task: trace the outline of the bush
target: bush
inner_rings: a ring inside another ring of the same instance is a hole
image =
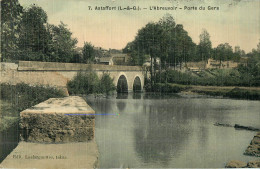
[[[113,83],[113,79],[108,75],[110,74],[103,74],[100,80],[99,91],[100,93],[104,93],[108,94],[112,91],[116,90],[116,88],[114,84]]]
[[[154,85],[154,89],[152,90],[146,89],[147,92],[152,92],[150,91],[154,92],[167,93],[177,93],[183,91],[187,89],[187,87],[179,85],[172,84],[166,83],[167,84],[163,83],[165,84],[161,83],[157,83]]]
[[[231,92],[226,93],[226,96],[233,98],[240,98],[252,100],[260,100],[260,92],[258,91],[253,90],[249,90],[243,89],[235,88],[230,91]]]
[[[225,70],[221,69],[217,69],[215,70],[206,70],[212,75],[210,76],[205,72],[201,72],[198,74],[199,76],[192,75],[191,73],[184,73],[177,71],[173,70],[169,70],[162,73],[161,74],[161,75],[157,74],[156,79],[156,83],[165,83],[167,79],[167,83],[174,83],[186,85],[192,85],[213,86],[259,86],[260,84],[260,75],[257,74],[253,76],[253,75],[247,73],[247,72],[235,69]]]
[[[108,94],[110,92],[115,90],[116,89],[113,83],[113,81],[108,74],[103,74],[103,75],[100,80],[97,75],[97,74],[91,71],[86,73],[80,72],[70,81],[68,82],[67,87],[70,95],[71,94],[89,94],[104,93]]]
[[[50,98],[58,97],[62,97],[65,96],[63,91],[60,90],[55,88],[50,87],[38,86],[30,86],[26,84],[22,83],[16,84],[17,85],[12,85],[4,83],[5,84],[0,84],[0,99],[5,100],[11,103],[13,108],[14,108],[19,112],[25,109],[35,105],[46,100]]]

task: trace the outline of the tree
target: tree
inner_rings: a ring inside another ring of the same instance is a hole
[[[147,24],[143,28],[139,30],[134,40],[126,45],[123,51],[130,54],[131,58],[131,63],[135,65],[142,65],[146,59],[146,55],[150,57],[150,75],[152,87],[154,82],[157,70],[161,71],[163,69],[167,69],[171,65],[175,66],[178,62],[181,66],[183,62],[187,62],[191,57],[196,46],[192,41],[187,32],[184,30],[182,25],[176,24],[172,16],[167,14],[157,22],[151,22]],[[157,60],[159,59],[159,66]]]
[[[21,17],[23,10],[22,6],[19,4],[18,0],[2,0],[1,3],[1,56],[0,54],[1,61],[5,61],[11,59],[16,59],[16,57],[18,50],[18,41],[19,35],[20,29],[19,31],[19,26],[21,19]]]
[[[47,15],[45,11],[40,7],[33,5],[23,11],[24,12],[22,18],[20,27],[21,31],[19,41],[19,48],[21,49],[20,58],[18,59],[25,60],[45,60],[47,49],[48,51],[48,42],[50,39],[49,33],[48,33],[46,28],[47,22]]]
[[[231,46],[227,43],[223,44],[219,44],[217,47],[216,49],[215,47],[214,54],[215,52],[215,57],[214,57],[215,59],[220,61],[220,65],[221,67],[221,62],[223,61],[230,60],[232,58],[233,54],[232,46]]]
[[[65,24],[62,21],[58,26],[52,25],[48,25],[48,32],[49,30],[51,36],[51,40],[49,45],[49,49],[50,61],[63,62],[70,62],[74,61],[75,63],[75,57],[79,58],[79,54],[76,50],[77,39],[72,37],[72,34]],[[79,61],[80,61],[80,59],[76,59]]]
[[[257,45],[257,49],[256,49],[259,54],[260,52],[260,40],[259,38],[259,43]]]
[[[163,31],[162,34],[160,45],[161,49],[160,48],[161,52],[160,60],[161,58],[162,67],[165,68],[169,66],[172,60],[170,57],[175,55],[173,54],[176,37],[175,32],[175,30],[176,24],[174,19],[171,14],[166,14],[160,19],[158,23],[161,27]]]
[[[234,54],[232,58],[233,61],[239,61],[242,56],[245,56],[245,51],[243,50],[241,50],[240,46],[235,46]]]
[[[82,53],[83,53],[83,62],[85,63],[89,63],[93,62],[95,58],[94,53],[94,46],[89,42],[85,42],[84,45]]]
[[[199,47],[199,51],[201,58],[202,61],[206,61],[207,59],[211,57],[212,44],[210,40],[210,36],[206,29],[203,29],[202,32],[199,37],[200,39],[199,45],[198,45]]]

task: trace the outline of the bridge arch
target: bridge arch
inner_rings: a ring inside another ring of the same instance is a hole
[[[134,78],[133,85],[133,92],[141,92],[142,91],[142,87],[141,80],[139,76],[135,76]]]
[[[129,89],[128,84],[128,80],[125,74],[120,74],[119,76],[116,84],[117,88],[117,92],[120,93],[127,93]]]

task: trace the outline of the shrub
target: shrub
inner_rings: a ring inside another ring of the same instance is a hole
[[[156,83],[165,83],[167,79],[167,83],[174,83],[188,85],[193,85],[214,86],[259,86],[260,84],[260,75],[257,74],[253,76],[253,75],[246,73],[248,72],[243,72],[240,70],[235,69],[225,70],[221,69],[217,69],[215,70],[207,70],[208,73],[209,71],[210,76],[205,72],[201,72],[198,74],[199,76],[192,75],[191,73],[184,73],[177,71],[173,70],[169,70],[161,73],[161,75],[157,74],[156,79]]]
[[[113,79],[108,75],[110,74],[105,74],[107,73],[103,74],[100,80],[99,91],[100,93],[104,93],[108,94],[112,91],[116,90],[116,88],[114,84],[113,83]]]
[[[103,75],[100,80],[95,72],[89,71],[91,72],[79,72],[72,80],[68,82],[67,87],[70,95],[71,94],[89,94],[104,93],[108,94],[110,92],[115,90],[115,85],[114,87],[113,81],[108,74],[103,74]]]
[[[58,97],[62,97],[65,96],[63,92],[63,91],[60,90],[55,88],[42,86],[36,85],[38,86],[30,86],[26,84],[22,83],[16,84],[17,85],[12,85],[4,83],[5,84],[0,84],[0,99],[5,100],[11,103],[14,108],[19,112],[25,109],[44,101],[50,98]]]
[[[226,92],[226,96],[233,98],[240,98],[252,100],[260,100],[260,92],[258,91],[253,90],[249,90],[243,89],[235,88],[233,89],[227,93]]]

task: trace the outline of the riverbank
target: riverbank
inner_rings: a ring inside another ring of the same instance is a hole
[[[168,93],[179,93],[195,95],[198,94],[214,96],[219,96],[233,98],[241,99],[256,100],[260,100],[260,87],[248,87],[228,86],[210,86],[190,85],[186,85],[171,83],[167,83],[169,84],[156,84],[155,91],[155,92]]]

